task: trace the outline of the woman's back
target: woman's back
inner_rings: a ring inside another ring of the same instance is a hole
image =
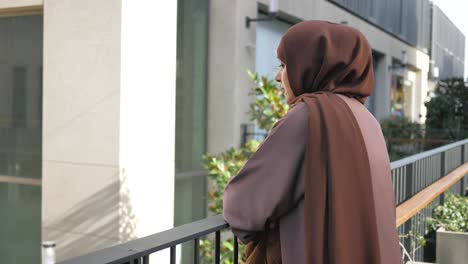
[[[308,135],[308,111],[305,103],[301,102],[292,108],[274,129],[256,156],[255,161],[249,162],[243,167],[238,176],[233,178],[226,189],[224,201],[225,207],[225,217],[241,240],[247,242],[253,239],[255,235],[251,230],[263,230],[261,224],[267,219],[279,218],[281,249],[283,263],[306,263],[305,257],[304,220],[304,179],[306,172],[306,163],[302,162],[305,152],[305,148]],[[391,264],[396,263],[395,256],[400,256],[397,238],[394,197],[391,179],[389,160],[380,125],[370,112],[359,101],[341,94],[337,94],[349,106],[358,124],[364,139],[369,158],[369,162],[372,176],[372,188],[374,193],[377,222],[379,237],[380,255],[382,259],[382,264]],[[286,142],[295,147],[285,150],[284,146]],[[269,197],[266,201],[259,200],[258,197]],[[286,171],[297,171],[286,176]],[[354,208],[359,211],[366,208]],[[243,209],[241,213],[235,209]],[[269,170],[265,168],[268,163]]]

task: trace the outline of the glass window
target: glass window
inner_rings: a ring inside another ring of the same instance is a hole
[[[405,100],[404,95],[404,91],[403,78],[399,76],[393,76],[393,80],[392,82],[390,94],[391,106],[391,115],[393,116],[404,117],[405,115],[404,108]]]
[[[178,0],[177,59],[176,86],[176,132],[175,155],[175,207],[174,222],[176,226],[195,221],[206,217],[207,205],[206,197],[207,193],[207,175],[202,166],[202,157],[206,152],[206,129],[207,69],[208,35],[208,0]],[[193,263],[193,247],[191,243],[184,243],[181,249],[181,263]]]
[[[204,218],[206,214],[206,174],[202,167],[202,157],[206,152],[206,118],[207,80],[208,14],[208,0],[178,0],[177,61],[176,88],[176,124],[175,189],[175,224],[178,225]]]
[[[41,15],[33,16],[11,17],[0,18],[0,150],[0,257],[2,263],[40,263],[41,243],[41,192],[40,181],[41,177],[42,147],[42,63],[43,19]]]

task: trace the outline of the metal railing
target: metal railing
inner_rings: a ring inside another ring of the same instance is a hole
[[[414,195],[446,175],[451,171],[468,161],[468,138],[448,145],[414,155],[391,163],[393,188],[395,193],[395,199],[397,206],[409,199]],[[410,230],[424,234],[426,233],[426,218],[432,216],[432,210],[438,205],[443,204],[444,198],[444,194],[440,194],[439,198],[433,201],[418,214],[413,217],[402,225],[398,227],[398,233],[405,234]],[[468,177],[465,177],[452,186],[449,191],[463,195],[465,194],[465,187],[468,186]],[[423,261],[426,255],[424,246],[418,250],[416,254],[416,261]],[[410,248],[411,238],[401,239],[406,248]]]
[[[229,227],[221,215],[211,217],[174,228],[169,230],[98,251],[66,261],[60,263],[64,264],[93,263],[99,264],[104,263],[127,263],[131,264],[138,263],[149,264],[149,255],[165,249],[170,249],[170,258],[169,263],[173,264],[176,260],[176,246],[185,242],[193,241],[194,245],[193,255],[194,259],[193,263],[200,263],[199,241],[208,235],[215,233],[215,263],[220,263],[221,231]],[[451,171],[468,161],[468,139],[460,141],[399,160],[391,163],[393,186],[397,205],[401,204]],[[411,230],[424,234],[425,222],[425,217],[430,216],[433,208],[437,205],[443,203],[443,194],[418,214],[411,218],[398,228],[399,233],[404,234]],[[463,194],[465,186],[468,186],[468,178],[466,175],[449,189],[453,192]],[[237,239],[234,238],[234,248],[233,263],[238,263],[239,256]],[[424,248],[420,248],[417,252],[415,261],[423,261],[424,253]],[[410,238],[402,238],[401,242],[409,249]]]

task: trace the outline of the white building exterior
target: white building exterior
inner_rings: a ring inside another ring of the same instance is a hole
[[[8,84],[0,92],[0,125],[3,135],[0,144],[7,151],[0,156],[0,194],[10,213],[0,213],[4,233],[17,222],[15,231],[7,234],[9,247],[0,235],[0,255],[17,258],[16,248],[26,244],[25,262],[40,256],[40,241],[52,240],[57,243],[57,259],[61,260],[164,230],[206,216],[206,175],[201,165],[201,155],[206,152],[217,153],[239,145],[242,137],[241,125],[251,122],[246,112],[252,99],[248,95],[251,85],[247,72],[248,68],[272,77],[276,68],[275,49],[283,33],[293,24],[302,20],[317,19],[340,23],[344,21],[363,32],[373,48],[376,81],[373,95],[366,105],[379,121],[395,114],[403,115],[413,121],[423,123],[426,112],[424,105],[428,92],[429,52],[328,0],[280,0],[278,18],[272,21],[253,23],[246,28],[245,17],[264,17],[269,1],[213,0],[145,1],[141,0],[0,0],[0,71],[0,84]],[[405,70],[397,68],[402,58],[402,52],[406,52],[407,66]],[[22,240],[17,238],[22,226],[29,230]],[[11,214],[13,210],[33,211],[33,214]],[[24,162],[26,156],[34,162]],[[164,254],[155,257],[165,259]]]

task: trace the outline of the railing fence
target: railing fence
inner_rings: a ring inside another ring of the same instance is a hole
[[[193,263],[201,263],[199,247],[200,240],[214,233],[215,247],[213,254],[216,263],[220,263],[221,231],[228,228],[221,215],[218,215],[168,230],[163,232],[98,251],[76,258],[61,263],[64,264],[91,263],[112,263],[145,264],[149,263],[149,255],[167,248],[170,252],[169,263],[174,264],[176,260],[176,246],[189,241],[194,242]],[[397,206],[409,199],[414,195],[446,175],[451,171],[468,161],[468,139],[467,139],[405,158],[391,163],[393,188],[395,193],[395,199]],[[421,234],[426,234],[426,217],[431,216],[432,209],[443,202],[444,198],[443,193],[420,212],[398,227],[398,232],[405,235],[410,229]],[[466,174],[462,179],[452,186],[449,190],[463,195],[468,184],[468,178]],[[416,253],[415,261],[423,261],[431,252],[424,252],[425,248],[420,248]],[[234,238],[234,253],[232,261],[237,264],[239,260],[239,249],[236,238]],[[401,241],[407,249],[410,249],[411,238],[402,238]]]

